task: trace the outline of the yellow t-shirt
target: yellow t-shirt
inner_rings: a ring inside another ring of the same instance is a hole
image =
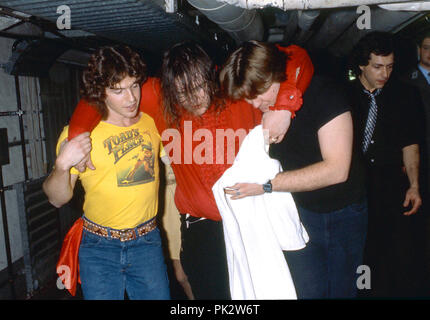
[[[100,225],[117,229],[133,228],[142,223],[156,216],[158,207],[159,171],[159,156],[162,156],[161,138],[153,120],[149,115],[142,113],[141,119],[134,125],[127,127],[121,127],[101,121],[91,133],[92,147],[91,158],[96,170],[87,169],[82,174],[73,167],[70,174],[78,174],[85,191],[84,212],[88,219]],[[67,127],[65,127],[58,141],[57,148],[57,155],[61,143],[67,136]]]

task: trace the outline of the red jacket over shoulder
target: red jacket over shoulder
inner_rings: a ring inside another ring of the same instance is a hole
[[[183,214],[188,213],[197,217],[204,217],[214,220],[221,220],[211,189],[214,183],[220,178],[224,171],[232,165],[232,159],[226,159],[231,154],[232,146],[227,145],[227,139],[221,139],[219,135],[229,129],[231,133],[248,133],[250,129],[261,123],[261,112],[245,102],[239,101],[234,103],[228,102],[223,111],[215,111],[212,105],[202,117],[194,117],[185,113],[179,121],[180,128],[169,128],[164,118],[160,90],[160,81],[156,78],[149,78],[142,86],[140,106],[140,110],[152,116],[163,139],[163,143],[169,155],[173,161],[172,166],[176,177],[177,187],[175,197],[175,202],[178,209]],[[287,79],[281,86],[274,109],[286,109],[291,111],[293,115],[302,105],[302,94],[309,84],[313,74],[313,65],[305,50],[294,45],[285,48],[277,47],[288,54],[289,58],[286,71]],[[81,99],[71,119],[69,130],[69,139],[85,131],[91,131],[101,119],[97,111],[85,101]],[[240,139],[236,137],[234,155],[238,153]]]

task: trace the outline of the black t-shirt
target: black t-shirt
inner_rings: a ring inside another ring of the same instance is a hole
[[[330,79],[315,75],[303,97],[304,103],[292,121],[289,129],[283,141],[278,144],[272,144],[270,148],[270,156],[280,161],[284,171],[299,169],[323,161],[320,149],[318,137],[318,130],[323,126],[338,116],[351,110],[345,92],[344,88]],[[365,198],[364,181],[364,169],[354,146],[353,157],[349,177],[346,182],[337,184],[312,191],[292,193],[297,205],[311,211],[326,213],[341,209],[351,204],[359,202]]]

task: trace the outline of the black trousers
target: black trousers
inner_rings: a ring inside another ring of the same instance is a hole
[[[221,221],[214,221],[207,219],[198,221],[191,217],[188,227],[184,215],[181,215],[181,225],[182,241],[181,262],[189,281],[196,299],[215,300],[231,300],[229,285],[225,244],[222,223]]]
[[[371,271],[371,290],[361,290],[361,296],[378,298],[385,297],[418,297],[422,295],[422,289],[427,272],[424,271],[425,261],[425,230],[423,212],[410,216],[404,216],[403,213],[409,209],[402,206],[409,184],[406,175],[398,168],[380,168],[369,169],[367,189],[368,193],[368,229],[364,257],[364,264],[369,266]]]

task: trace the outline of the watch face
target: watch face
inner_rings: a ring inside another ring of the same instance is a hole
[[[271,183],[265,183],[267,184],[263,184],[263,190],[266,192],[270,192],[268,193],[272,192],[272,187]]]

